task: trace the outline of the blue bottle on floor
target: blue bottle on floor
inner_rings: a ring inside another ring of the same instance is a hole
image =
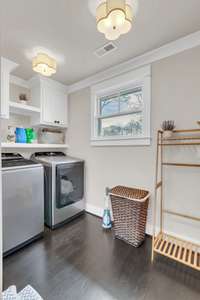
[[[106,188],[105,203],[105,208],[103,214],[102,223],[102,227],[105,229],[111,229],[112,226],[111,215],[109,207],[109,188]]]

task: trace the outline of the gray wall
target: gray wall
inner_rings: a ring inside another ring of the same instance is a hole
[[[100,213],[104,205],[104,190],[106,186],[112,187],[118,184],[130,186],[140,186],[149,189],[152,193],[151,202],[153,197],[156,149],[156,132],[160,125],[164,119],[174,119],[178,128],[194,128],[198,127],[196,121],[200,119],[200,47],[198,47],[152,64],[152,100],[151,113],[152,141],[151,146],[111,147],[92,147],[90,144],[90,88],[81,90],[70,95],[69,100],[69,114],[70,118],[69,131],[69,153],[75,156],[85,159],[86,163],[86,198],[88,210],[98,213]],[[199,215],[200,209],[200,191],[198,189],[198,184],[200,177],[200,170],[192,169],[188,170],[182,169],[172,169],[165,172],[167,186],[165,193],[168,198],[167,207],[191,214]],[[167,218],[165,225],[168,231],[177,233],[177,235],[186,236],[192,240],[198,240],[199,236],[199,225],[183,220],[172,218]],[[200,158],[198,148],[193,147],[189,148],[184,146],[182,149],[170,150],[167,154],[171,160],[186,159],[190,161],[199,161]],[[148,232],[151,227],[151,203],[150,204],[148,222]]]

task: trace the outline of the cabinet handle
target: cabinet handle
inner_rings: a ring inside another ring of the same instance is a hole
[[[54,123],[57,123],[57,120],[55,120]]]
[[[56,120],[55,119],[54,123],[59,124],[60,124],[60,121]]]

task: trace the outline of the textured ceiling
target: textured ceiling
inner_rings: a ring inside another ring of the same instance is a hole
[[[179,0],[139,0],[139,10],[132,31],[128,34],[120,37],[115,43],[119,49],[108,55],[102,58],[98,58],[94,55],[94,51],[98,48],[102,46],[107,42],[102,34],[98,33],[96,29],[95,19],[92,15],[89,9],[87,0],[9,0],[0,0],[0,5],[1,55],[6,57],[20,64],[19,68],[15,72],[15,74],[25,79],[29,79],[34,74],[31,68],[31,59],[38,50],[43,49],[58,60],[58,69],[57,74],[51,77],[66,84],[71,84],[114,65],[122,62],[184,36],[196,31],[200,29],[199,13],[200,11],[200,0],[194,0],[187,1]]]

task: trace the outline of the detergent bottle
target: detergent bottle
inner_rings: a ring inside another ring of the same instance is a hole
[[[108,186],[105,190],[105,206],[103,214],[102,225],[103,228],[106,229],[111,229],[112,225],[111,219],[111,215],[109,207],[109,189]]]

